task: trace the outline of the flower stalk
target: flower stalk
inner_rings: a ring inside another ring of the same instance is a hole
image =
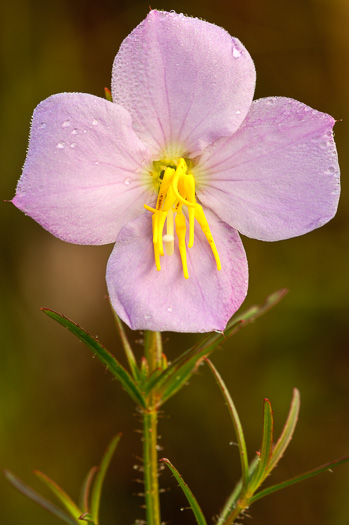
[[[158,477],[158,472],[157,421],[158,401],[156,391],[152,389],[146,401],[146,407],[143,411],[143,427],[144,435],[143,448],[144,470],[145,500],[147,525],[160,525],[161,521],[160,514],[159,484]],[[148,363],[149,371],[149,376],[157,369],[161,367],[162,355],[162,343],[161,334],[157,332],[146,331],[144,344],[145,356]]]

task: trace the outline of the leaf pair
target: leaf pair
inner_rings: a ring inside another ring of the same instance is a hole
[[[252,307],[244,313],[233,317],[229,322],[224,333],[216,332],[204,336],[202,340],[178,357],[172,364],[168,365],[166,357],[160,349],[157,360],[153,367],[145,358],[138,364],[120,319],[115,315],[116,324],[128,363],[130,372],[95,338],[85,330],[66,317],[49,309],[43,308],[44,313],[66,328],[86,345],[118,380],[129,395],[142,409],[146,409],[149,403],[149,398],[155,399],[158,407],[164,403],[184,386],[196,370],[205,357],[209,356],[215,349],[243,327],[252,322],[278,303],[286,294],[287,290],[280,290],[269,296],[262,305]],[[157,333],[147,332],[158,338],[157,345],[161,349],[161,335]]]
[[[300,404],[300,397],[298,389],[294,389],[293,396],[288,416],[285,425],[279,438],[274,446],[273,439],[273,415],[270,401],[265,398],[264,405],[263,432],[261,450],[249,465],[246,445],[242,426],[235,406],[227,388],[218,372],[212,363],[207,359],[208,364],[218,384],[228,408],[234,428],[238,444],[242,473],[241,478],[232,492],[217,520],[216,525],[232,525],[240,514],[254,502],[281,489],[316,475],[322,472],[327,471],[332,467],[349,461],[349,457],[342,458],[321,466],[295,477],[262,490],[257,491],[282,457],[292,438],[297,422]],[[169,467],[186,497],[198,525],[208,525],[195,497],[179,473],[169,460],[165,458],[160,460]]]
[[[104,454],[99,466],[91,468],[84,480],[82,487],[79,505],[77,505],[63,489],[46,475],[38,471],[34,471],[34,474],[47,486],[60,502],[66,510],[63,510],[55,505],[25,484],[17,477],[9,471],[5,470],[4,473],[6,477],[18,490],[64,522],[70,525],[80,524],[85,521],[93,525],[99,525],[99,512],[102,489],[105,476],[114,453],[120,439],[121,434],[113,438]]]

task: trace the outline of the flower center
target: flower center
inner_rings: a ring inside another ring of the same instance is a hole
[[[172,255],[174,251],[174,232],[176,232],[183,269],[184,278],[189,279],[187,263],[186,241],[187,221],[182,209],[185,205],[188,210],[189,233],[188,248],[192,248],[194,243],[194,221],[198,222],[210,246],[217,265],[217,269],[221,271],[221,265],[219,255],[205,215],[201,205],[196,202],[195,191],[195,177],[189,172],[190,161],[182,159],[170,163],[159,161],[154,162],[153,176],[157,179],[159,185],[156,209],[144,204],[144,208],[152,212],[152,224],[154,255],[157,270],[161,271],[160,258],[163,254]],[[166,234],[164,232],[166,223]]]

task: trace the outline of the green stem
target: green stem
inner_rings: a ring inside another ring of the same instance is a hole
[[[161,525],[160,510],[158,474],[157,433],[157,400],[156,392],[152,391],[146,401],[148,406],[143,412],[143,419],[144,437],[143,448],[144,470],[145,496],[147,525]],[[145,356],[148,362],[149,370],[149,374],[153,374],[154,370],[161,366],[162,347],[161,334],[157,332],[146,331],[145,336]]]

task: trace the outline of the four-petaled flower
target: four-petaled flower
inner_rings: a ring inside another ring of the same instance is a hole
[[[182,15],[153,10],[123,42],[115,59],[112,74],[112,102],[87,94],[62,92],[45,100],[34,110],[28,154],[13,203],[57,237],[72,243],[94,245],[116,243],[107,266],[107,284],[112,304],[118,315],[133,329],[198,332],[224,329],[227,322],[243,301],[247,292],[248,272],[246,257],[238,232],[255,239],[274,241],[301,235],[323,225],[336,214],[339,195],[339,168],[332,130],[335,119],[294,100],[280,97],[260,99],[252,102],[255,85],[255,69],[252,59],[242,44],[221,28],[209,23]]]

